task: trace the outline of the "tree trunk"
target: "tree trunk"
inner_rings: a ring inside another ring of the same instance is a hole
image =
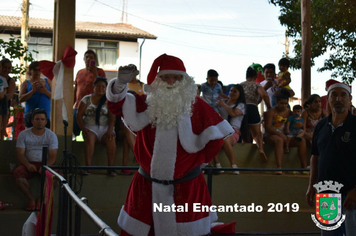
[[[23,0],[22,7],[22,14],[21,33],[21,42],[25,48],[26,47],[28,46],[27,41],[28,43],[28,36],[29,32],[28,28],[29,22],[29,0]],[[27,67],[27,61],[24,60],[25,54],[23,58],[22,56],[20,59],[20,64],[21,64]],[[20,81],[21,83],[25,81],[26,79],[26,75],[20,75]]]
[[[301,12],[302,40],[302,60],[301,64],[302,78],[301,95],[302,93],[302,104],[309,98],[311,91],[311,31],[310,8],[310,0],[302,0],[301,3]]]

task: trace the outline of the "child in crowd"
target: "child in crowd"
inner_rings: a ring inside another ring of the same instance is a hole
[[[207,82],[203,83],[201,86],[202,99],[210,105],[214,110],[218,112],[217,103],[219,97],[224,98],[229,98],[224,94],[223,93],[222,87],[218,82],[218,78],[219,74],[215,70],[211,69],[207,72]]]
[[[280,72],[278,74],[277,83],[276,83],[278,87],[283,88],[285,88],[289,90],[292,90],[289,85],[291,81],[291,75],[289,71],[288,70],[290,63],[290,61],[286,58],[281,58],[278,64]]]
[[[229,93],[228,100],[218,99],[218,108],[220,113],[222,117],[227,120],[235,131],[232,135],[224,139],[223,148],[225,152],[227,157],[228,157],[232,168],[237,168],[237,165],[235,164],[234,155],[233,145],[239,141],[241,134],[247,135],[247,120],[245,119],[246,109],[246,102],[243,88],[240,84],[236,84],[231,88]],[[216,156],[215,159],[216,167],[221,168],[218,156]],[[233,174],[239,174],[239,171],[233,171]]]
[[[301,122],[301,124],[305,124],[304,123],[304,121],[302,117],[301,116],[303,108],[299,105],[295,105],[293,108],[293,110],[292,114],[288,119],[286,125],[286,130],[285,132],[288,139],[287,140],[285,149],[285,153],[289,153],[289,143],[292,137],[293,139],[293,136],[295,140],[300,141],[302,140],[302,138],[304,135],[303,125],[300,127],[302,128],[296,128],[295,126],[297,122]]]
[[[272,108],[276,106],[277,104],[276,100],[276,96],[280,91],[278,90],[280,90],[278,86],[276,86],[276,81],[278,80],[274,78],[276,77],[275,68],[276,68],[274,64],[272,63],[267,63],[263,68],[263,75],[265,79],[261,82],[260,83],[260,84],[264,89],[267,93],[270,101],[270,106],[269,106],[266,104],[265,103],[266,109],[267,110],[269,110],[269,108]]]
[[[5,130],[6,126],[3,127],[3,123],[2,120],[7,118],[8,107],[7,96],[6,96],[8,84],[6,78],[0,75],[0,132],[4,134],[5,134]],[[0,72],[2,69],[2,65],[0,62]],[[1,140],[3,136],[1,134]]]

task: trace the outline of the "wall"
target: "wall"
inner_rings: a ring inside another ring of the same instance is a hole
[[[121,41],[119,44],[119,53],[118,66],[130,64],[135,64],[138,68],[139,66],[139,44],[136,42],[125,42]]]
[[[74,69],[74,78],[73,78],[74,80],[77,73],[80,69],[85,68],[84,58],[84,54],[87,50],[88,46],[88,40],[86,39],[76,39],[75,42],[75,49],[77,52],[76,58],[75,59],[76,61]]]
[[[6,34],[0,34],[0,38],[4,40],[4,41],[8,41],[10,39],[10,35]],[[18,35],[13,35],[18,37],[20,36]]]

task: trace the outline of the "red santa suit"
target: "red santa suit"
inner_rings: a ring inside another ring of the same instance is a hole
[[[123,93],[114,95],[110,89],[115,80],[111,80],[107,89],[108,108],[115,114],[124,118],[125,123],[136,135],[134,150],[135,156],[142,169],[152,178],[160,180],[177,180],[185,176],[195,168],[211,161],[214,156],[220,151],[223,143],[223,138],[233,133],[231,126],[224,120],[206,103],[197,97],[193,106],[191,118],[188,114],[178,121],[178,125],[169,129],[158,126],[154,127],[149,123],[146,100],[146,95],[135,95]],[[122,236],[127,234],[140,236],[147,235],[187,235],[191,236],[198,235],[207,235],[210,231],[211,223],[217,220],[217,215],[213,212],[193,212],[193,202],[208,206],[212,205],[211,198],[208,191],[203,174],[200,172],[197,177],[180,183],[166,185],[154,182],[137,172],[134,176],[123,207],[118,218],[118,223],[122,230]],[[154,205],[169,206],[185,206],[187,202],[189,211],[181,212],[174,212],[172,208],[167,212],[154,211]]]

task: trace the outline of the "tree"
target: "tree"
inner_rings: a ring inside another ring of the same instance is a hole
[[[39,52],[33,50],[31,51],[30,52],[26,46],[25,48],[21,42],[20,38],[17,38],[11,35],[11,37],[8,42],[7,42],[2,39],[0,39],[0,58],[6,58],[10,59],[13,63],[12,64],[12,70],[11,72],[12,76],[15,80],[26,73],[27,69],[23,64],[20,64],[18,59],[21,57],[24,57],[24,61],[30,62],[34,61],[34,59],[32,55],[32,53],[37,53]]]
[[[319,72],[328,71],[332,71],[331,78],[340,78],[345,82],[349,84],[353,81],[356,76],[356,0],[311,0],[311,46],[311,55],[312,65],[314,65],[314,59],[329,52],[329,58],[324,61],[324,65],[318,69]],[[301,5],[300,0],[269,0],[270,3],[280,7],[280,14],[279,18],[281,25],[286,26],[289,32],[289,36],[294,38],[294,50],[295,56],[290,58],[291,62],[291,67],[297,69],[301,69]]]

